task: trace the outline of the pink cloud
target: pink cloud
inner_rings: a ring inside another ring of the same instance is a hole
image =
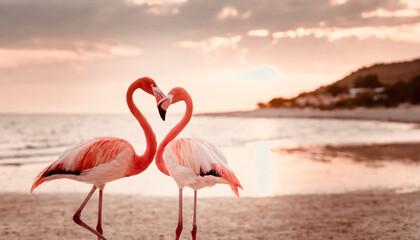
[[[101,44],[97,44],[95,50],[78,49],[80,50],[52,49],[8,49],[6,48],[0,49],[0,68],[15,68],[28,65],[44,65],[53,63],[72,62],[86,62],[104,58],[115,57],[127,57],[138,56],[142,54],[143,50],[132,46],[122,45],[110,46]]]

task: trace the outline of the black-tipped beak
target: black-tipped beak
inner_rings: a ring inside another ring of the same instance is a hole
[[[163,121],[165,121],[166,111],[161,108],[159,108],[159,113]]]
[[[158,104],[158,109],[160,116],[161,117],[164,122],[165,120],[166,112],[167,111],[162,108],[162,103],[166,100],[162,101]]]

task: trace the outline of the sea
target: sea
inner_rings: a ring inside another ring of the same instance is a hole
[[[330,161],[322,161],[277,150],[287,148],[337,145],[420,142],[420,128],[418,124],[360,120],[286,118],[260,118],[216,116],[193,116],[191,121],[179,137],[195,137],[207,140],[220,147],[228,159],[229,165],[240,181],[244,189],[240,191],[240,196],[257,197],[297,194],[323,194],[370,190],[416,191],[420,189],[420,166],[402,161],[384,161],[379,166],[344,158],[335,158]],[[97,137],[116,137],[128,140],[140,155],[145,150],[145,138],[137,121],[132,115],[44,114],[0,114],[0,192],[11,192],[28,193],[35,177],[41,170],[58,158],[63,151],[81,141]],[[176,196],[178,192],[177,186],[171,178],[159,172],[154,162],[147,170],[138,175],[108,183],[105,189],[105,193],[151,196]],[[32,193],[88,192],[91,185],[67,179],[61,179],[42,184]],[[169,115],[164,122],[156,114],[148,117],[159,142],[172,127],[181,119],[182,115]],[[200,190],[198,194],[203,197],[235,197],[228,185],[221,184],[213,187]],[[193,191],[189,189],[184,191],[186,195],[192,195]]]

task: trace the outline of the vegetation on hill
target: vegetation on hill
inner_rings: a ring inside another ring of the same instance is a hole
[[[345,77],[336,82],[339,86],[350,88],[354,87],[354,82],[358,79],[363,78],[369,75],[376,75],[382,84],[386,85],[390,85],[394,84],[399,81],[406,82],[410,81],[414,77],[420,75],[420,57],[419,59],[408,61],[392,63],[387,63],[375,64],[369,67],[363,67],[351,73]]]
[[[258,108],[299,107],[313,107],[323,109],[352,108],[361,106],[366,107],[377,107],[381,106],[390,107],[395,107],[402,103],[420,104],[420,59],[409,62],[375,65],[369,68],[363,68],[336,82],[327,86],[323,86],[312,92],[304,92],[293,98],[275,98],[266,103],[258,103]],[[397,79],[391,80],[388,75],[385,82],[381,77],[384,72],[388,73],[392,72],[392,75]],[[403,72],[410,68],[410,73]],[[375,69],[380,72],[375,73]],[[370,73],[365,75],[360,73]]]

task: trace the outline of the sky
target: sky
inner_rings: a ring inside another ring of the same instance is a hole
[[[190,0],[107,0],[95,1],[73,0],[0,0],[0,112],[27,113],[128,113],[124,95],[131,82],[142,76],[152,77],[165,93],[173,87],[182,86],[192,95],[195,113],[255,109],[258,102],[265,102],[275,97],[290,97],[336,81],[361,67],[380,62],[392,62],[420,58],[420,1],[416,0]],[[135,100],[142,111],[157,113],[152,97],[136,92]],[[176,111],[184,111],[181,106]]]

